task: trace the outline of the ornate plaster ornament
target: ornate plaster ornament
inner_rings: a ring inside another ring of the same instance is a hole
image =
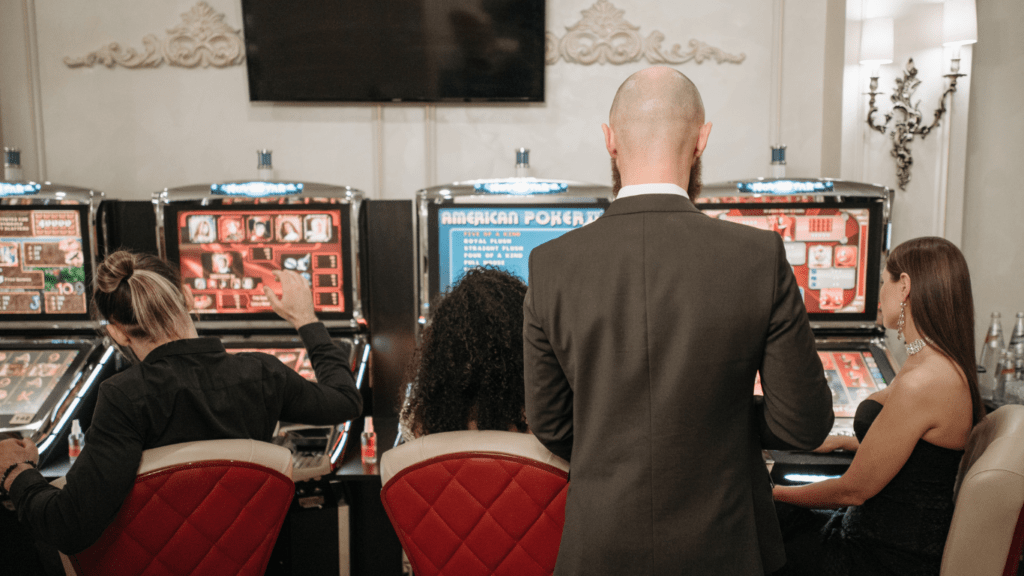
[[[64,57],[63,62],[71,68],[93,65],[99,63],[111,68],[118,64],[131,69],[160,67],[165,61],[169,65],[189,68],[214,66],[220,68],[238,65],[245,60],[244,46],[239,30],[233,29],[224,22],[225,15],[215,11],[204,1],[200,1],[182,16],[182,24],[168,30],[166,38],[160,39],[154,33],[143,37],[143,52],[113,42],[82,57]]]
[[[607,0],[598,0],[594,5],[581,11],[583,18],[574,25],[566,27],[567,32],[561,39],[549,30],[546,34],[546,64],[552,65],[564,58],[566,62],[588,65],[596,63],[626,64],[644,59],[653,64],[681,64],[692,60],[699,64],[712,57],[719,64],[727,62],[738,64],[744,62],[745,54],[734,55],[695,39],[688,41],[689,51],[683,52],[680,44],[676,44],[666,52],[661,45],[665,38],[661,31],[653,31],[644,39],[638,31],[639,27],[624,20],[624,11],[617,8]]]

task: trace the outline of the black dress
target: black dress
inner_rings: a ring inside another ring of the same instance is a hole
[[[786,546],[787,566],[775,575],[814,575],[845,576],[868,575],[938,575],[945,541],[953,515],[953,489],[963,451],[943,448],[920,439],[904,466],[880,492],[860,505],[836,511],[807,509],[776,502]],[[854,420],[854,430],[858,439],[862,441],[868,429],[884,406],[873,400],[864,400],[858,408]]]

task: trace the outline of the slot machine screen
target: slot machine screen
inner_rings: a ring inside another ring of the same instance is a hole
[[[274,356],[286,366],[297,372],[301,376],[306,379],[315,382],[317,379],[306,349],[301,347],[297,348],[278,348],[227,348],[228,353],[259,352]]]
[[[25,343],[9,345],[0,349],[0,429],[29,425],[39,420],[40,416],[53,408],[61,399],[61,392],[69,389],[71,385],[81,374],[90,345],[48,343],[43,345]]]
[[[86,207],[63,206],[49,207],[1,206],[0,211],[0,323],[21,320],[88,320],[89,285],[91,278],[90,250]]]
[[[855,350],[834,350],[824,351],[818,351],[832,396],[834,413],[837,418],[853,418],[858,405],[870,395],[886,387],[888,383],[871,352]],[[755,382],[754,395],[763,395],[759,373]]]
[[[783,238],[787,259],[792,268],[804,302],[811,320],[860,320],[873,322],[877,314],[879,267],[879,255],[881,251],[881,219],[879,210],[869,206],[786,205],[782,206],[747,205],[731,207],[704,204],[700,207],[707,216],[778,233]]]
[[[469,269],[482,266],[496,267],[508,271],[527,283],[529,255],[534,248],[567,232],[590,223],[602,215],[608,204],[604,202],[590,205],[568,204],[522,205],[473,205],[443,206],[431,205],[430,219],[431,273],[432,282],[430,296],[446,291]]]
[[[262,205],[204,207],[171,205],[165,208],[165,229],[168,261],[179,262],[182,280],[193,291],[195,308],[203,319],[257,320],[277,317],[263,291],[265,285],[277,286],[273,270],[292,270],[302,275],[312,287],[315,311],[321,319],[350,319],[352,294],[350,264],[346,256],[350,251],[348,206],[304,204],[300,206]]]

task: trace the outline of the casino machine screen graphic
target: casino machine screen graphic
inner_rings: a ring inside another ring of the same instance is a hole
[[[884,388],[887,383],[871,353],[856,351],[817,351],[822,362],[827,382],[832,396],[835,417],[854,417],[858,404],[870,395]],[[763,395],[759,373],[756,377],[754,395]]]
[[[536,247],[569,231],[594,221],[603,214],[604,208],[552,207],[522,208],[441,208],[438,212],[438,291],[447,291],[467,270],[481,266],[491,266],[503,269],[527,282],[529,254]]]
[[[87,302],[82,234],[78,211],[48,210],[5,210],[0,213],[0,314],[85,314]]]
[[[182,281],[190,285],[195,298],[195,308],[201,313],[258,313],[270,311],[270,303],[263,291],[264,284],[277,285],[272,273],[276,270],[292,270],[301,274],[312,286],[315,311],[320,312],[344,312],[345,304],[340,290],[344,283],[342,244],[340,238],[341,210],[317,209],[290,209],[282,212],[252,211],[183,211],[178,214],[179,252]]]
[[[866,305],[869,209],[811,208],[736,208],[731,209],[708,209],[703,211],[709,216],[775,232],[783,238],[788,261],[792,267],[808,313],[864,313]]]
[[[71,349],[57,350],[0,350],[0,414],[35,414],[77,357],[80,351]]]
[[[231,353],[255,352],[264,353],[274,356],[286,366],[297,372],[301,376],[306,379],[315,382],[317,381],[315,373],[305,348],[242,348],[236,349],[232,348],[227,351]]]

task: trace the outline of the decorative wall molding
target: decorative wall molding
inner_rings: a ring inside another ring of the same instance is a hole
[[[661,31],[653,31],[645,39],[638,33],[639,28],[624,19],[624,11],[617,8],[607,0],[598,0],[594,5],[581,11],[583,18],[572,26],[566,26],[567,33],[561,39],[549,30],[546,34],[546,64],[553,65],[563,58],[566,62],[588,65],[596,63],[603,64],[609,63],[618,65],[638,61],[644,58],[652,64],[681,64],[692,60],[699,64],[712,57],[717,63],[742,63],[745,59],[745,54],[734,55],[695,39],[688,41],[689,51],[683,52],[680,44],[676,44],[667,52],[660,46],[666,37]]]
[[[168,30],[166,38],[160,39],[154,34],[146,35],[142,41],[144,47],[143,52],[113,42],[82,57],[66,57],[62,60],[69,67],[73,68],[85,66],[90,67],[99,62],[111,69],[117,64],[131,69],[160,67],[165,61],[168,65],[189,68],[214,66],[220,68],[238,65],[245,60],[244,46],[239,30],[234,29],[224,22],[225,15],[217,12],[204,1],[200,1],[188,12],[182,14],[182,24]]]

